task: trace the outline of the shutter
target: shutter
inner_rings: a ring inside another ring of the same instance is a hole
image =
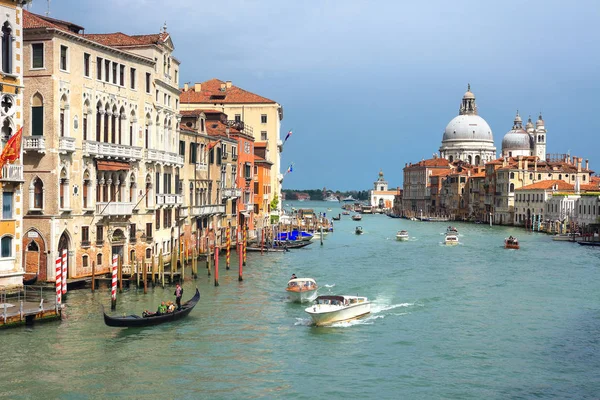
[[[40,106],[36,107],[32,107],[32,131],[31,129],[32,136],[42,136],[43,134],[43,106]]]

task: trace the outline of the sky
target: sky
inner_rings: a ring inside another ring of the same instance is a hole
[[[129,34],[158,33],[165,22],[175,46],[175,56],[181,61],[180,82],[201,82],[214,78],[231,81],[235,85],[278,102],[284,109],[280,138],[294,130],[282,153],[281,173],[293,162],[293,172],[286,175],[282,187],[292,189],[364,190],[371,188],[381,169],[391,187],[401,186],[404,164],[431,157],[438,152],[446,124],[458,114],[459,104],[469,82],[476,97],[479,113],[491,126],[498,155],[504,134],[511,129],[517,109],[525,122],[530,114],[534,122],[541,111],[547,127],[547,153],[567,153],[590,160],[590,168],[600,172],[600,123],[598,94],[600,87],[600,8],[595,0],[562,1],[544,0],[490,2],[461,0],[398,1],[326,0],[287,1],[275,0],[222,0],[214,3],[200,0],[78,0],[50,0],[50,16],[83,25],[86,33],[123,32]],[[48,8],[46,0],[34,0],[30,11],[43,14]]]

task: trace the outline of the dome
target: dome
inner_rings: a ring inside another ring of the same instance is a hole
[[[470,90],[466,92],[465,93],[463,97],[463,99],[474,99],[475,97],[475,96]]]
[[[472,141],[489,142],[493,144],[493,137],[491,129],[487,122],[479,116],[474,114],[462,114],[452,119],[445,129],[443,137],[442,143],[450,141]]]
[[[502,152],[508,151],[521,150],[530,150],[531,148],[530,136],[522,128],[517,130],[514,129],[506,133],[502,141]]]

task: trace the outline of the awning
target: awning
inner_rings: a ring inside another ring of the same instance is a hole
[[[100,160],[98,161],[97,162],[97,169],[103,171],[116,171],[129,170],[130,168],[130,164],[126,162],[112,161],[106,161]]]

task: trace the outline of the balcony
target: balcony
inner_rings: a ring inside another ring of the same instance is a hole
[[[75,138],[71,137],[60,137],[59,140],[59,152],[62,154],[71,153],[75,152]]]
[[[236,161],[238,160],[238,156],[237,153],[232,153],[231,156],[232,161]]]
[[[225,205],[202,205],[200,206],[191,206],[191,212],[192,216],[206,216],[218,214],[225,214]]]
[[[199,172],[207,172],[208,170],[208,164],[205,162],[200,162],[196,163],[196,170]]]
[[[190,212],[189,207],[183,207],[179,209],[179,218],[181,219],[186,218],[190,216]]]
[[[237,198],[241,197],[242,193],[241,189],[237,188],[223,188],[221,191],[221,198]]]
[[[146,149],[145,152],[146,161],[151,162],[155,162],[162,163],[168,165],[176,165],[181,167],[184,163],[183,156],[177,155],[179,154],[153,149]]]
[[[23,165],[17,164],[7,164],[2,167],[2,176],[0,179],[0,181],[6,182],[10,181],[15,182],[24,182],[23,175]]]
[[[156,205],[159,206],[170,206],[179,205],[183,204],[183,196],[179,194],[157,194],[156,197]]]
[[[229,156],[229,153],[227,152],[223,152],[222,154],[222,158],[223,160],[227,160]]]
[[[45,136],[28,136],[23,138],[23,152],[25,153],[28,151],[36,151],[40,153],[45,153],[46,146],[45,143]]]
[[[105,202],[96,203],[96,215],[103,216],[127,216],[132,214],[134,203],[114,202],[109,203]]]
[[[84,156],[92,156],[98,158],[103,158],[112,159],[110,158],[121,159],[131,161],[138,161],[142,159],[142,148],[124,145],[100,142],[92,141],[87,140],[83,142],[83,152]]]

